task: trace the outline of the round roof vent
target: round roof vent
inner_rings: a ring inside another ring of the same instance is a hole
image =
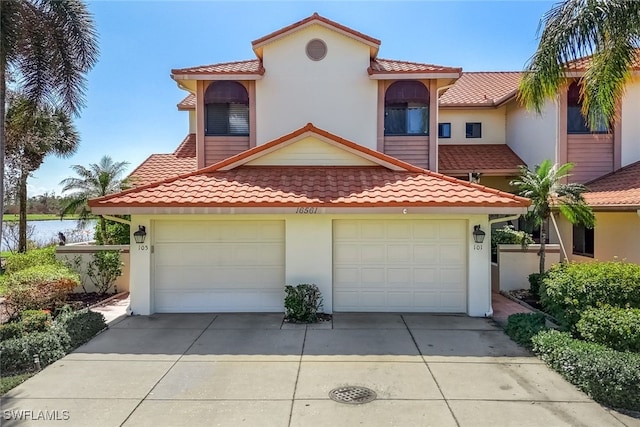
[[[327,48],[326,44],[323,40],[317,39],[313,39],[307,43],[306,48],[306,53],[309,58],[314,61],[320,61],[325,57],[327,52]]]

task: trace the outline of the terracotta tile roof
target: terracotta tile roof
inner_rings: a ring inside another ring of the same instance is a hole
[[[390,205],[424,207],[498,207],[524,208],[529,204],[529,200],[514,195],[427,171],[421,172],[393,171],[380,166],[356,167],[301,166],[297,167],[259,166],[242,166],[228,171],[198,172],[89,201],[91,208],[126,207],[274,207],[297,206],[301,204],[323,207],[389,207]]]
[[[585,199],[592,207],[615,207],[613,206],[640,208],[640,161],[630,165],[585,184],[591,192],[585,193]]]
[[[516,175],[519,171],[519,166],[527,164],[515,154],[507,144],[484,144],[464,145],[440,144],[438,147],[439,171],[444,174],[451,175],[465,175],[469,172],[481,172],[485,174]]]
[[[417,74],[442,73],[460,73],[463,68],[441,66],[437,65],[404,61],[376,58],[371,60],[368,70],[369,75],[378,74],[414,73]]]
[[[196,105],[196,97],[195,95],[190,93],[190,94],[186,96],[183,100],[178,103],[177,106],[178,110],[190,110],[195,109]]]
[[[568,71],[585,71],[590,66],[592,59],[592,55],[588,55],[586,56],[567,63],[567,67]],[[636,70],[640,69],[640,49],[636,49],[636,56],[632,64],[632,68]]]
[[[522,73],[520,72],[465,72],[455,83],[440,96],[439,103],[441,107],[468,106],[497,106],[515,96],[519,85]]]
[[[172,75],[199,74],[257,74],[261,75],[264,74],[264,69],[260,60],[256,59],[248,60],[204,65],[186,68],[176,69],[171,70]]]
[[[188,134],[178,147],[172,154],[152,154],[129,175],[132,186],[137,187],[196,171],[197,167],[196,159],[195,134]]]
[[[380,45],[380,40],[374,38],[345,26],[322,16],[317,13],[301,20],[262,37],[253,41],[252,44],[254,47],[265,43],[280,36],[305,27],[315,22],[319,22],[349,34],[363,40],[376,45]]]

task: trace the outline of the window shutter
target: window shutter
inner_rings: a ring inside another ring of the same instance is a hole
[[[229,134],[236,135],[249,135],[249,109],[248,105],[240,104],[229,104],[229,115],[228,119],[229,125]]]
[[[205,135],[225,135],[229,133],[228,127],[229,125],[229,109],[228,104],[216,103],[206,105],[206,122]]]

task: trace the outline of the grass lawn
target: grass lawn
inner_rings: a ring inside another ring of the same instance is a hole
[[[55,214],[27,214],[27,220],[30,221],[53,220],[59,220],[61,215]],[[20,215],[16,214],[3,214],[3,221],[18,221]],[[65,215],[63,219],[78,219],[79,215]]]
[[[26,373],[12,376],[2,377],[0,379],[0,396],[3,395],[13,388],[17,386],[29,378],[36,374],[34,373]]]

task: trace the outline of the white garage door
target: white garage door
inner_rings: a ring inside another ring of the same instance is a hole
[[[335,220],[334,225],[334,310],[339,311],[401,312],[466,312],[467,267],[466,262],[466,220]]]
[[[154,250],[154,303],[156,312],[256,312],[265,311],[283,312],[284,284],[284,221],[157,221],[153,226]]]

